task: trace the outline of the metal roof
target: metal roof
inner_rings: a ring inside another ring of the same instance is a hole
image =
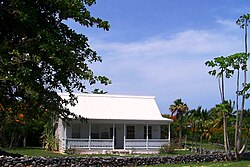
[[[113,120],[128,120],[149,121],[153,121],[168,122],[172,121],[171,119],[163,118],[156,103],[154,96],[130,96],[118,95],[96,94],[75,94],[78,98],[78,103],[74,106],[70,106],[69,109],[73,113],[89,119]],[[60,94],[62,98],[68,99],[68,94]]]

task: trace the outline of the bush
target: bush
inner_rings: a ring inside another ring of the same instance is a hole
[[[170,144],[163,145],[160,149],[159,152],[161,154],[171,154],[175,152],[175,149],[179,149],[180,148],[178,140],[172,140],[171,139]]]
[[[175,152],[175,147],[171,145],[165,145],[161,147],[159,151],[160,154],[171,154]]]
[[[76,149],[72,148],[67,148],[65,151],[66,154],[77,154],[77,153]]]

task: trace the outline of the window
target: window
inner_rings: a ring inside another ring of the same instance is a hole
[[[91,139],[99,139],[99,134],[97,133],[91,133]]]
[[[107,132],[102,132],[101,135],[101,139],[109,139],[109,133]]]
[[[93,124],[92,123],[91,132],[91,139],[99,139],[99,125]],[[101,136],[100,135],[100,137],[101,137]]]
[[[80,125],[72,125],[72,138],[80,138]]]
[[[110,134],[109,132],[110,136],[109,135],[110,139],[113,139],[113,128],[110,128]],[[115,134],[114,132],[114,136],[116,139],[116,127],[114,130]]]
[[[152,126],[148,126],[148,135],[148,139],[152,139]],[[147,126],[144,126],[144,139],[146,139],[147,137]]]
[[[135,137],[135,130],[134,126],[127,126],[127,139],[134,139]]]

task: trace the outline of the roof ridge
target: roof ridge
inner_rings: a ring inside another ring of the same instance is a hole
[[[78,97],[82,96],[87,97],[85,96],[92,97],[105,97],[109,98],[107,97],[114,98],[134,98],[149,99],[155,99],[155,96],[146,96],[130,95],[126,95],[110,94],[96,94],[80,93],[72,93],[76,95],[76,96],[80,96]],[[70,95],[67,93],[59,93],[59,95],[66,96]]]

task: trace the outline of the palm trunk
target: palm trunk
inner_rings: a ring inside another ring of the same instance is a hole
[[[202,135],[200,138],[200,154],[202,154]]]
[[[182,148],[182,125],[180,125],[179,128],[180,129],[179,132],[179,143]]]
[[[244,144],[239,152],[240,156],[241,155],[247,150],[248,143],[249,133],[249,129],[248,127],[247,136]]]
[[[11,135],[10,144],[9,143],[9,148],[10,150],[13,146],[14,138],[14,130]]]
[[[227,114],[223,113],[223,119],[224,133],[224,145],[226,154],[229,159],[230,159],[229,156],[230,151],[229,146],[228,134],[227,129],[227,122],[226,115]]]
[[[229,143],[228,135],[227,124],[227,119],[226,114],[227,113],[223,112],[223,120],[224,132],[223,130],[224,138],[224,142],[225,152],[228,159],[231,159],[229,155],[230,154]],[[222,78],[221,87],[221,99],[223,104],[225,101],[225,89],[224,80],[224,76],[222,72],[222,75],[221,80]]]
[[[247,60],[246,60],[243,65],[244,74],[243,74],[244,79],[243,86],[242,100],[241,109],[238,128],[237,140],[237,144],[236,146],[238,150],[237,150],[239,155],[235,158],[239,158],[244,152],[246,147],[247,147],[248,141],[248,136],[246,140],[245,139],[245,143],[240,150],[241,144],[242,129],[243,123],[243,118],[245,102],[245,90],[244,90],[247,84]],[[245,33],[245,56],[249,55],[248,54],[248,44],[247,40],[248,36],[248,31],[247,27],[248,19],[246,19],[245,22],[245,27],[244,25]]]
[[[239,121],[239,79],[240,75],[239,70],[238,68],[237,73],[236,89],[236,117],[235,132],[235,158],[238,159],[239,159],[239,153],[240,143],[238,139],[238,135]]]
[[[196,143],[195,147],[197,148],[198,142],[198,132],[199,124],[197,125],[196,136]]]
[[[202,149],[202,124],[200,123],[201,134],[200,137],[200,147],[199,150],[201,151],[199,151],[201,155]]]
[[[193,127],[192,136],[192,148],[193,146],[194,139],[195,129],[195,123],[193,123]]]
[[[186,134],[185,138],[185,142],[184,149],[188,148],[187,147],[187,141],[188,135]]]
[[[241,109],[240,114],[239,129],[238,139],[239,147],[240,149],[240,144],[242,131],[243,122],[243,118],[245,102],[246,97],[245,96],[245,91],[243,91],[242,98]],[[247,84],[247,69],[246,65],[247,66],[245,62],[244,67],[245,65],[244,72],[244,79],[243,88],[244,90]],[[241,154],[245,151],[242,151],[245,149],[241,149],[242,150],[240,154]],[[246,139],[245,144],[248,143],[248,139],[247,141]]]
[[[26,148],[26,143],[27,139],[26,134],[23,139],[23,147]]]

